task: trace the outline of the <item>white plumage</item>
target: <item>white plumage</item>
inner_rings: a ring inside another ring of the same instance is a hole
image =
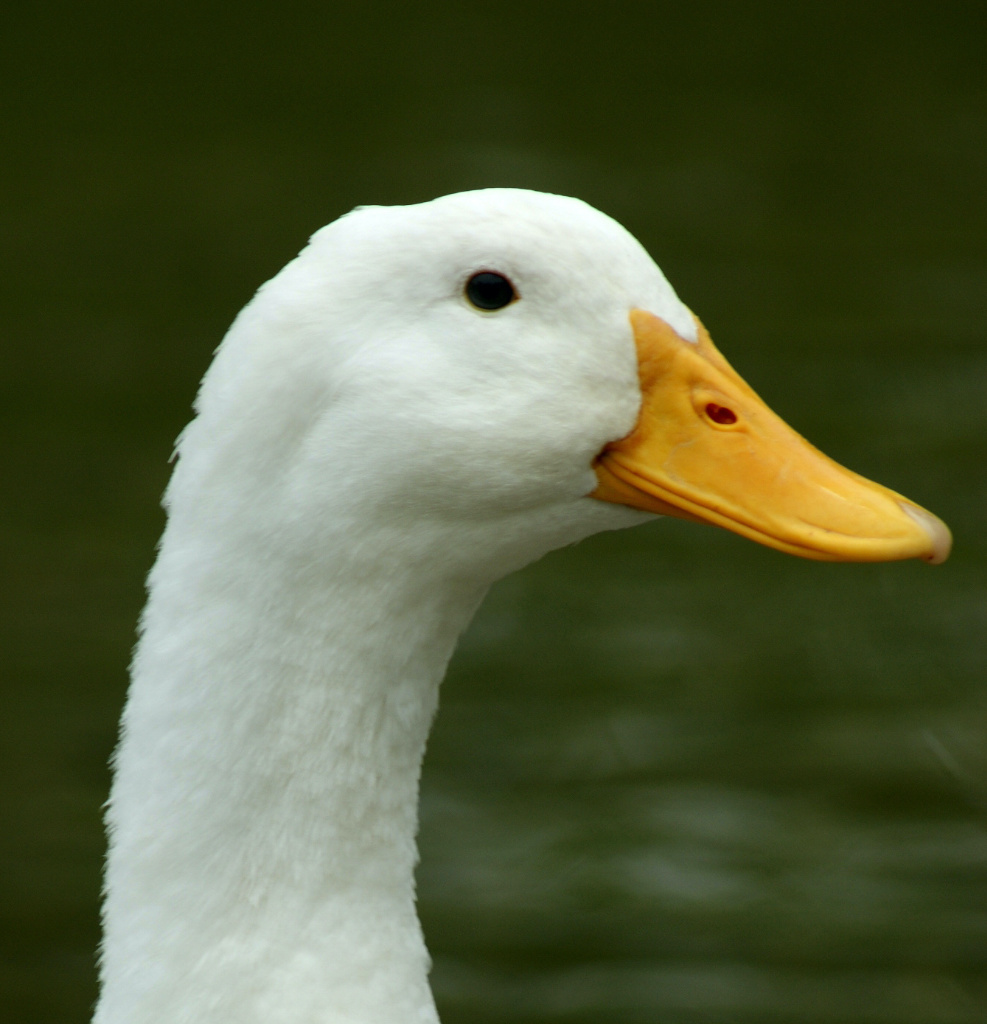
[[[428,959],[414,909],[418,777],[439,683],[456,641],[492,582],[562,544],[650,519],[650,514],[592,498],[595,456],[633,429],[642,403],[629,309],[646,309],[695,342],[695,322],[645,251],[620,225],[577,200],[514,190],[486,190],[401,208],[361,208],[316,233],[303,253],[261,289],[235,321],[203,382],[166,496],[168,523],[151,576],[110,801],[100,1024],[429,1024],[437,1019],[427,980]],[[508,276],[520,299],[495,312],[476,309],[463,293],[467,280],[481,270]]]

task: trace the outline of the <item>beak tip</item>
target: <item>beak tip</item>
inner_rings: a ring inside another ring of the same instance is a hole
[[[929,544],[927,548],[920,556],[928,563],[934,565],[940,564],[948,558],[952,547],[952,537],[951,532],[944,522],[928,511],[905,501],[900,501],[899,504],[903,512],[912,519],[928,538]]]

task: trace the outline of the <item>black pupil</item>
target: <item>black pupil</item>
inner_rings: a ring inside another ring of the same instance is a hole
[[[470,302],[479,309],[488,310],[495,310],[505,307],[516,297],[514,289],[510,281],[505,277],[499,274],[490,272],[482,272],[473,276],[468,282],[466,288],[466,294]]]

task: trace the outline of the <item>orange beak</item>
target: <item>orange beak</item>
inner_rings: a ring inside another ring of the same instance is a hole
[[[595,462],[598,485],[591,496],[649,511],[721,526],[776,549],[807,558],[834,561],[883,561],[918,557],[935,564],[948,558],[952,535],[940,519],[896,493],[846,469],[818,451],[773,413],[718,352],[698,318],[698,345],[681,338],[666,322],[639,308],[629,314],[637,346],[642,402],[638,423],[628,436],[607,446]]]

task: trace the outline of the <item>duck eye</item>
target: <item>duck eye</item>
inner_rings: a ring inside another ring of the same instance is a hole
[[[503,308],[516,299],[517,295],[511,282],[501,274],[490,272],[481,272],[472,276],[466,284],[465,293],[469,301],[477,308],[483,310],[495,310]]]

